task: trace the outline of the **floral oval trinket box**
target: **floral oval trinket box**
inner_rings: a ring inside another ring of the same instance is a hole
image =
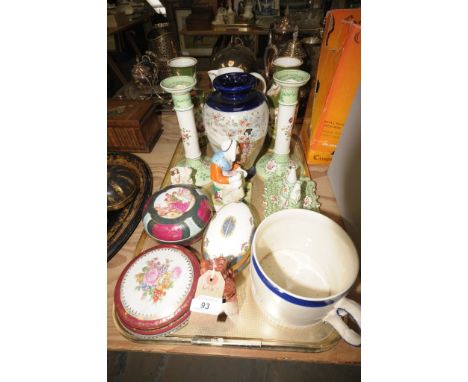
[[[208,224],[212,216],[212,208],[210,204],[209,199],[199,188],[189,185],[172,185],[162,189],[153,195],[147,202],[143,210],[143,226],[148,235],[161,243],[188,244],[193,242],[200,237],[204,229]]]
[[[116,315],[120,323],[130,332],[143,335],[161,335],[179,326],[188,318],[190,305],[195,292],[197,283],[200,273],[200,268],[197,258],[186,248],[176,245],[162,245],[148,249],[131,261],[122,272],[115,287],[114,300]]]

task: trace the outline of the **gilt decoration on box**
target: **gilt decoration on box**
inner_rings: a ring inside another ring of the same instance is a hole
[[[174,245],[162,245],[145,251],[135,258],[125,267],[118,280],[115,288],[114,301],[116,317],[125,330],[137,337],[165,335],[187,322],[188,317],[190,313],[189,306],[194,295],[197,282],[200,273],[200,269],[197,258],[188,250],[182,247]]]

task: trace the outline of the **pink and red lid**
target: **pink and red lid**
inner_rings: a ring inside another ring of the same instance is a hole
[[[114,302],[117,316],[122,325],[131,330],[144,332],[153,331],[169,326],[174,322],[180,323],[180,319],[188,313],[191,301],[194,296],[200,272],[200,268],[197,258],[186,248],[171,244],[164,244],[144,251],[127,265],[121,274],[115,287]]]

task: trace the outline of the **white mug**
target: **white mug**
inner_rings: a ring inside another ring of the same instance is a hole
[[[211,82],[218,76],[223,74],[237,72],[243,72],[245,71],[241,68],[237,67],[225,67],[214,70],[209,70],[208,72]],[[260,74],[255,72],[254,72],[249,73],[258,79],[259,79],[262,84],[263,89],[262,91],[264,95],[266,91],[266,84],[265,80]]]
[[[262,221],[255,233],[252,244],[252,255],[250,269],[253,297],[260,309],[276,323],[289,327],[301,327],[315,324],[324,321],[332,325],[346,342],[358,347],[361,342],[360,335],[348,327],[340,317],[350,313],[360,328],[360,305],[345,297],[356,280],[359,270],[359,258],[353,242],[342,228],[332,220],[317,212],[301,209],[287,209],[272,214]]]

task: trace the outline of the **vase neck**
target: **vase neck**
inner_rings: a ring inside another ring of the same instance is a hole
[[[214,88],[221,93],[222,93],[224,98],[231,100],[239,100],[245,98],[250,91],[255,88],[256,84],[256,78],[249,73],[237,72],[231,72],[219,76],[214,79],[213,84]]]

